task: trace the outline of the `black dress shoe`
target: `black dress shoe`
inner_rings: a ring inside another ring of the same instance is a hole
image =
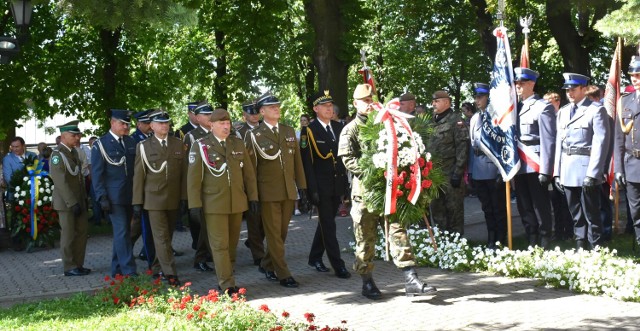
[[[194,269],[205,272],[213,271],[214,269],[207,265],[206,262],[201,262],[194,264]]]
[[[266,271],[265,274],[265,276],[268,280],[273,281],[277,281],[278,279],[274,271]]]
[[[182,252],[177,251],[174,249],[172,249],[173,255],[173,256],[177,257],[182,256],[185,254]]]
[[[159,273],[155,274],[153,274],[152,278],[155,279],[159,279],[159,278],[164,281],[167,280],[167,279],[161,270]]]
[[[87,274],[91,273],[92,270],[88,268],[80,267],[78,269],[86,273]]]
[[[258,269],[259,272],[265,274],[266,272],[266,271],[263,267],[259,266]]]
[[[248,248],[250,248],[250,244],[248,239],[244,241],[244,245]]]
[[[67,276],[82,276],[89,275],[87,274],[89,273],[85,272],[79,268],[75,268],[64,272],[64,275]]]
[[[262,259],[263,258],[256,258],[258,259],[254,259],[254,265],[259,266],[260,266]]]
[[[181,285],[181,284],[177,276],[169,275],[166,276],[166,281],[167,281],[169,286],[171,286],[176,287]]]
[[[328,272],[331,270],[325,266],[322,261],[317,261],[315,262],[309,262],[309,265],[313,267],[319,272]]]
[[[335,273],[335,274],[338,278],[347,279],[351,277],[351,275],[345,267],[344,266],[339,268],[338,268]]]
[[[237,293],[239,292],[239,288],[236,286],[232,287],[228,287],[225,291],[228,295],[232,295]]]
[[[299,285],[297,281],[292,277],[288,277],[288,278],[280,280],[280,285],[285,287],[292,288],[297,288]]]

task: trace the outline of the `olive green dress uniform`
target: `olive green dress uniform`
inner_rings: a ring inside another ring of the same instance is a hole
[[[175,228],[180,200],[186,200],[186,178],[187,170],[186,151],[181,140],[172,136],[166,136],[166,148],[161,146],[161,141],[155,135],[137,144],[136,150],[135,166],[133,182],[133,205],[142,205],[148,212],[157,258],[164,275],[177,275],[172,247],[172,239]]]
[[[428,142],[427,148],[433,154],[434,158],[445,171],[451,171],[446,175],[449,179],[454,178],[461,179],[468,161],[470,140],[469,135],[469,130],[459,113],[455,112],[450,108],[442,113],[440,119],[431,121],[430,126],[433,131]],[[441,194],[431,202],[431,211],[434,222],[443,230],[454,231],[463,234],[464,230],[464,197],[463,184],[456,188],[449,184],[443,186]]]
[[[207,233],[206,224],[198,224],[194,221],[190,219],[190,229],[192,236],[192,238],[196,244],[195,247],[196,251],[194,265],[206,262],[207,258],[207,254],[209,251],[209,245]],[[210,135],[210,132],[199,126],[198,127],[190,131],[185,135],[184,143],[189,151],[195,142],[200,139]]]
[[[345,126],[340,134],[338,155],[342,160],[347,170],[352,173],[352,203],[351,214],[353,221],[356,245],[353,269],[360,275],[371,274],[374,268],[373,260],[375,256],[375,245],[378,235],[377,227],[381,220],[381,216],[368,211],[363,201],[364,189],[361,183],[362,168],[357,161],[363,156],[358,138],[360,127],[366,124],[367,117],[358,113],[355,119]],[[414,254],[405,230],[399,223],[389,223],[389,232],[390,254],[395,265],[399,268],[412,267],[416,265]]]
[[[50,175],[54,183],[53,196],[53,208],[58,211],[61,229],[60,240],[60,246],[64,271],[68,271],[77,268],[82,269],[84,262],[86,249],[88,226],[87,203],[87,196],[84,183],[84,178],[81,172],[81,161],[76,150],[61,144],[52,151],[50,166]],[[78,203],[82,211],[79,216],[75,216],[72,207]]]
[[[225,289],[235,287],[235,280],[233,274],[233,267],[236,257],[236,249],[240,233],[242,218],[242,213],[248,209],[248,201],[258,201],[258,195],[254,168],[243,141],[233,136],[227,137],[224,147],[214,135],[208,135],[195,143],[192,147],[189,154],[189,165],[187,183],[188,187],[189,208],[202,208],[206,225],[207,233],[215,265],[215,269],[220,288]],[[203,153],[207,159],[202,158]]]
[[[293,128],[281,123],[277,125],[278,135],[264,122],[247,135],[246,140],[248,151],[254,161],[254,165],[257,169],[257,181],[263,225],[267,241],[267,251],[261,265],[266,271],[274,271],[280,280],[287,279],[291,275],[284,257],[284,243],[287,237],[288,227],[294,208],[294,202],[297,198],[297,189],[307,189],[306,181],[298,143]],[[279,152],[279,156],[274,158]]]

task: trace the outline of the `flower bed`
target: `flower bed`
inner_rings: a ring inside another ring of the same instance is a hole
[[[559,288],[566,288],[576,292],[597,295],[605,295],[619,300],[640,302],[640,265],[631,260],[617,256],[617,251],[599,247],[591,251],[573,249],[562,251],[557,246],[554,250],[546,251],[539,247],[530,247],[526,250],[510,250],[505,247],[494,250],[481,246],[471,247],[465,238],[461,238],[458,233],[442,232],[434,226],[434,235],[437,245],[437,252],[433,247],[427,230],[409,228],[408,233],[413,246],[418,265],[456,271],[484,272],[511,277],[522,277],[539,279],[544,285]],[[384,246],[383,235],[380,231],[376,245],[376,257],[381,259],[384,255]],[[353,242],[349,245],[354,246]]]

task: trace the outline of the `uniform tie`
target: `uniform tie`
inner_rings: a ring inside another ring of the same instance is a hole
[[[123,137],[119,137],[118,142],[119,140],[119,144],[124,148],[122,149],[126,149],[122,138]]]
[[[226,151],[226,145],[224,140],[223,140],[221,141],[220,142],[220,143],[224,150]]]
[[[272,131],[273,129],[273,132],[277,139],[278,137],[279,139],[278,130],[277,126],[273,126]]]
[[[163,138],[161,145],[162,143],[163,150],[165,150],[166,152],[167,144],[166,139],[165,141]]]
[[[577,108],[576,104],[572,104],[570,112],[570,119],[572,119],[575,114]]]
[[[327,131],[331,137],[334,142],[335,140],[335,135],[333,133],[330,125],[326,125],[326,129]]]

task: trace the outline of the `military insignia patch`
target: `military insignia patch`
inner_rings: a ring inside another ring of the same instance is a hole
[[[60,163],[60,157],[58,155],[54,155],[56,156],[53,156],[51,160],[52,164],[56,165]]]
[[[189,155],[189,163],[191,164],[195,163],[196,157],[196,153],[194,152],[190,152]]]
[[[307,146],[307,136],[305,135],[301,135],[300,139],[301,139],[300,143],[300,147],[302,148],[306,148]]]

